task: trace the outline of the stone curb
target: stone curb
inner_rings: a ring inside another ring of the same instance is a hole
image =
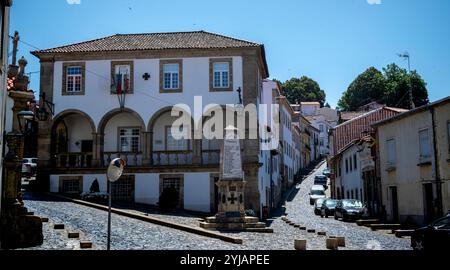
[[[118,209],[114,208],[111,208],[111,212],[119,215],[151,223],[171,228],[188,232],[207,237],[219,239],[223,241],[232,243],[237,244],[242,244],[243,240],[240,238],[227,236],[222,234],[197,228],[189,227],[189,226],[176,223],[159,219],[154,217],[146,216],[142,214],[133,213]],[[78,204],[94,208],[105,211],[108,211],[108,207],[102,205],[84,201],[70,198],[61,195],[46,193],[47,195],[66,200]]]

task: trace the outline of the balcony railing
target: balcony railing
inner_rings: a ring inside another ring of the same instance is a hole
[[[192,162],[193,152],[188,150],[181,150],[177,151],[154,151],[153,154],[153,166],[172,165],[187,165],[192,164]]]
[[[59,153],[55,155],[55,163],[56,167],[67,168],[84,168],[91,167],[92,165],[92,157],[93,157],[92,153]]]
[[[220,160],[220,150],[203,150],[202,153],[202,164],[207,165],[214,165],[219,164]]]
[[[116,158],[122,158],[126,163],[126,167],[131,167],[142,166],[143,164],[142,152],[104,152],[103,155],[103,164],[107,166],[110,162]]]

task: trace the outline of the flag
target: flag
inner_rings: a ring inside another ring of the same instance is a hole
[[[117,75],[117,80],[116,87],[117,95],[120,95],[122,90],[121,87],[121,74],[117,74],[116,77]]]

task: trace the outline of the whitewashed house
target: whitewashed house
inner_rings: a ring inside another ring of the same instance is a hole
[[[115,35],[85,42],[33,52],[41,61],[41,93],[45,94],[45,100],[54,103],[54,114],[48,121],[40,122],[38,155],[40,173],[39,180],[48,179],[50,192],[75,193],[88,191],[94,180],[98,180],[101,191],[106,191],[105,167],[111,159],[120,156],[127,161],[125,174],[113,187],[112,193],[115,198],[151,205],[157,204],[164,188],[171,186],[179,191],[179,207],[202,212],[214,212],[218,202],[216,184],[219,174],[220,140],[194,139],[176,140],[169,128],[177,117],[171,116],[171,108],[178,103],[187,104],[191,110],[204,108],[207,104],[238,104],[241,98],[236,90],[240,89],[244,105],[257,103],[263,79],[269,76],[263,45],[202,31],[187,32]],[[260,157],[259,140],[246,138],[241,145],[246,186],[246,207],[258,213],[267,193],[259,186]],[[195,96],[201,96],[203,104],[194,104]],[[192,127],[183,128],[183,132],[194,132]]]

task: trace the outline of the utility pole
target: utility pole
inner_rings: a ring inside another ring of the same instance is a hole
[[[409,83],[409,88],[408,93],[409,91],[409,97],[410,109],[414,109],[415,107],[413,100],[412,87],[411,75],[410,60],[410,56],[408,52],[404,52],[403,54],[398,54],[398,56],[402,58],[407,59],[408,63],[408,72],[410,84]]]

